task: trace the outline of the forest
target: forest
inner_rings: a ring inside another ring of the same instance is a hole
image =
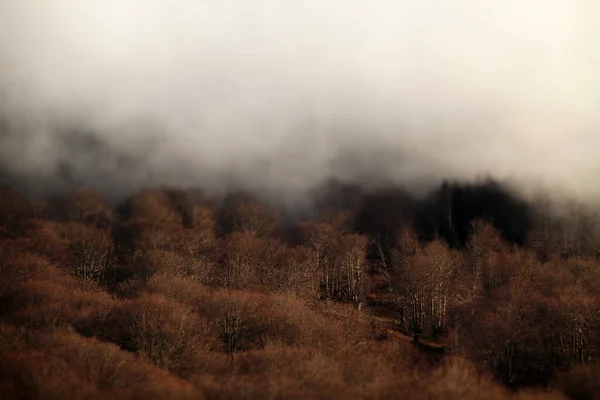
[[[506,186],[490,179],[470,183],[446,182],[420,197],[400,187],[372,190],[332,181],[316,193],[311,212],[300,215],[281,210],[253,194],[237,192],[215,199],[198,190],[163,187],[147,188],[118,201],[89,187],[49,196],[32,196],[4,186],[0,191],[0,398],[8,399],[500,399],[599,399],[600,391],[600,219],[596,209],[576,202],[560,202],[548,197],[526,200]]]

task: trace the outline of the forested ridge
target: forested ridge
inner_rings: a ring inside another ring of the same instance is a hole
[[[592,399],[600,397],[600,219],[595,208],[546,198],[526,201],[503,185],[490,180],[472,183],[446,182],[425,196],[416,196],[400,187],[366,191],[360,187],[332,182],[317,193],[309,216],[283,211],[248,193],[232,193],[216,200],[194,189],[148,188],[116,203],[93,189],[83,188],[53,196],[30,197],[9,188],[0,188],[0,399],[56,398],[61,399],[139,398],[274,399],[478,399],[482,398],[563,399]]]

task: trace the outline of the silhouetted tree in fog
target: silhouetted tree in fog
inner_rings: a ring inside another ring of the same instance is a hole
[[[478,219],[489,220],[506,241],[520,245],[524,244],[531,226],[530,210],[528,205],[500,184],[492,180],[487,180],[482,182],[471,184],[450,183],[444,182],[438,190],[434,191],[426,201],[420,204],[416,220],[417,230],[430,237],[438,235],[453,247],[464,247],[471,232],[471,221]]]
[[[113,212],[111,207],[101,193],[90,189],[80,188],[71,192],[64,196],[59,197],[55,202],[55,207],[58,214],[62,219],[75,222],[88,224],[103,229],[110,228],[113,220]]]
[[[280,216],[273,210],[250,195],[245,193],[234,193],[223,199],[219,212],[219,233],[223,235],[233,232],[246,232],[258,237],[265,237],[275,235],[281,227]]]
[[[401,188],[394,188],[396,189],[378,191],[365,195],[361,203],[358,207],[354,219],[354,229],[363,234],[367,235],[373,239],[373,243],[370,247],[369,252],[370,258],[377,259],[383,257],[389,262],[391,249],[396,245],[398,237],[400,231],[404,228],[413,226],[414,216],[416,204],[415,199],[405,190]]]

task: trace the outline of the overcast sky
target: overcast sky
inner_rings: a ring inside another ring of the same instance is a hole
[[[600,128],[600,3],[596,0],[292,0],[52,0],[1,0],[0,5],[0,96],[2,111],[13,130],[0,139],[1,162],[13,172],[53,181],[67,165],[73,180],[109,188],[162,183],[205,186],[214,190],[242,186],[281,190],[294,196],[328,177],[364,181],[386,180],[411,185],[447,178],[471,178],[485,174],[531,182],[547,182],[586,198],[600,198]],[[72,135],[94,135],[93,145]]]

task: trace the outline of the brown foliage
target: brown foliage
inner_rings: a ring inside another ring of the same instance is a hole
[[[0,239],[0,397],[5,398],[320,398],[412,398],[416,399],[559,398],[561,392],[575,399],[598,396],[596,362],[600,349],[600,263],[586,257],[585,222],[579,219],[573,231],[560,238],[575,256],[550,256],[542,261],[532,250],[507,246],[492,225],[477,220],[464,251],[454,250],[439,240],[422,241],[411,229],[395,227],[383,246],[382,238],[363,236],[352,230],[353,214],[333,211],[318,220],[298,224],[300,240],[292,245],[281,236],[279,215],[255,199],[239,195],[230,196],[219,210],[196,192],[155,189],[134,194],[113,220],[110,208],[98,193],[79,189],[61,205],[63,221],[46,221],[47,211],[10,193],[1,192],[0,222],[5,230]],[[494,378],[512,386],[557,383],[558,389],[548,394],[538,391],[507,392]],[[426,333],[415,341],[402,328]],[[371,282],[385,276],[385,293]],[[433,348],[444,348],[443,356],[429,356]],[[374,240],[379,246],[379,254],[368,253]],[[368,307],[361,307],[367,294],[374,300]],[[100,221],[110,218],[113,230]]]
[[[135,352],[151,360],[159,366],[179,375],[185,375],[194,369],[195,362],[198,352],[211,346],[210,339],[207,335],[207,324],[195,314],[189,306],[155,295],[144,295],[137,299],[127,301],[114,308],[109,315],[106,330],[101,337],[118,344],[124,349]]]
[[[151,226],[170,227],[182,227],[183,220],[181,216],[173,206],[168,191],[156,188],[144,190],[135,194],[129,198],[126,204],[127,215],[128,219],[138,221]]]
[[[220,286],[228,288],[237,289],[248,287],[257,281],[258,257],[261,249],[260,243],[252,232],[233,232],[222,239],[220,246],[220,263],[216,264],[214,273],[215,283]]]
[[[17,193],[12,190],[0,187],[0,237],[13,237],[21,235],[23,231],[27,228],[27,220],[32,218],[35,216],[34,209],[30,204]]]
[[[473,231],[467,243],[467,252],[470,263],[470,269],[472,285],[470,289],[470,297],[473,299],[481,294],[486,290],[492,290],[499,284],[498,269],[498,264],[502,264],[497,259],[509,250],[502,240],[500,233],[488,222],[480,221],[473,222]]]
[[[221,349],[228,353],[264,347],[269,342],[293,344],[312,343],[313,345],[330,339],[326,333],[322,331],[315,332],[314,328],[319,329],[318,316],[313,314],[301,301],[289,296],[279,295],[265,295],[257,293],[238,291],[215,291],[212,296],[204,297],[204,304],[199,304],[199,312],[211,320],[215,329],[215,333],[221,344]]]
[[[226,290],[215,290],[199,283],[176,277],[157,277],[148,282],[150,290],[191,306],[198,315],[209,320],[213,329],[208,335],[221,343],[214,349],[229,352],[260,348],[269,343],[283,343],[298,345],[315,346],[319,348],[334,348],[343,340],[356,343],[370,336],[368,324],[352,306],[332,305],[324,308],[320,306],[310,306],[302,300],[290,294],[272,294],[268,295],[254,292]]]
[[[217,210],[216,205],[206,200],[202,194],[196,191],[170,190],[168,193],[172,206],[179,212],[183,220],[185,229],[192,229],[202,233],[206,240],[211,240],[215,236],[217,221]]]
[[[75,274],[83,280],[92,281],[102,281],[107,270],[114,265],[115,261],[114,256],[114,248],[112,238],[109,234],[99,228],[91,227],[78,223],[71,223],[66,225],[61,229],[64,238],[69,241],[69,249],[72,256],[72,260],[70,264]]]
[[[82,337],[70,329],[59,329],[46,332],[34,332],[24,337],[13,336],[13,340],[21,342],[19,348],[0,352],[1,367],[0,380],[0,395],[4,398],[115,398],[119,399],[140,398],[158,399],[167,397],[186,398],[198,398],[196,393],[190,385],[169,375],[141,359],[120,349],[116,345]]]
[[[199,311],[204,303],[206,297],[210,297],[213,293],[213,289],[199,282],[179,276],[175,276],[157,275],[149,280],[147,285],[150,293],[155,293],[188,305],[193,307],[195,311]]]
[[[64,220],[89,225],[101,229],[109,229],[113,221],[113,211],[102,194],[92,189],[86,188],[79,188],[60,199],[57,205],[59,208],[58,212]]]
[[[281,242],[275,241],[266,241],[264,245],[265,250],[262,254],[263,261],[262,274],[266,286],[269,290],[277,292],[291,293],[298,297],[307,298],[317,298],[317,293],[316,272],[314,269],[314,254],[309,248],[300,246],[292,248],[284,246]]]
[[[367,262],[366,253],[369,240],[363,235],[344,233],[340,225],[329,222],[311,222],[301,224],[301,235],[304,243],[313,253],[313,264],[310,268],[316,272],[315,281],[322,297],[358,303],[363,299],[365,285],[364,276],[366,272]]]
[[[566,373],[561,374],[556,387],[570,399],[585,400],[595,400],[600,398],[600,368],[596,365],[589,367],[579,367]]]
[[[131,267],[133,276],[137,278],[147,279],[155,275],[185,277],[197,281],[206,283],[210,281],[212,272],[214,268],[213,263],[210,259],[203,257],[197,257],[185,256],[177,253],[161,250],[152,250],[139,256],[134,259]]]
[[[95,288],[82,288],[69,277],[57,275],[50,280],[42,280],[28,281],[19,286],[17,290],[3,300],[8,301],[11,312],[3,316],[6,320],[29,329],[42,329],[67,325],[71,325],[88,334],[95,334],[93,327],[103,322],[110,308],[113,304],[113,300],[107,293]]]
[[[223,200],[219,215],[220,230],[222,234],[226,234],[234,232],[245,232],[257,237],[269,237],[275,235],[280,228],[280,217],[265,205],[260,202],[248,194],[242,193],[236,193],[228,196]]]
[[[94,283],[86,283],[74,277],[64,270],[56,267],[45,258],[38,255],[29,255],[25,254],[20,258],[4,263],[3,276],[0,280],[0,302],[2,310],[2,319],[29,329],[72,325],[85,332],[93,334],[90,330],[92,326],[102,320],[114,303],[113,298]]]
[[[276,239],[257,237],[250,232],[234,232],[220,239],[219,248],[219,262],[213,264],[213,284],[222,287],[237,289],[248,288],[256,291],[273,292],[291,292],[308,297],[315,293],[315,273],[313,269],[314,265],[311,261],[313,255],[309,249],[301,247],[293,248],[288,247],[282,242]]]
[[[177,251],[189,244],[187,238],[197,239],[183,230],[183,218],[173,205],[168,191],[160,189],[152,189],[140,192],[130,197],[120,209],[122,220],[115,232],[115,236],[121,256],[130,256],[156,249],[171,251]]]
[[[61,235],[60,224],[51,221],[37,220],[32,220],[27,231],[23,232],[23,235],[14,238],[0,239],[0,253],[7,257],[15,258],[24,253],[33,253],[45,256],[51,260],[62,265],[68,264],[70,258],[69,245],[68,241]]]
[[[415,251],[414,255],[401,255],[401,253],[410,254],[412,252],[400,251],[395,252],[396,266],[394,272],[396,290],[402,297],[401,305],[408,329],[414,332],[424,332],[428,334],[445,331],[447,327],[448,310],[456,300],[455,278],[461,261],[460,253],[449,249],[443,242],[435,241]]]

